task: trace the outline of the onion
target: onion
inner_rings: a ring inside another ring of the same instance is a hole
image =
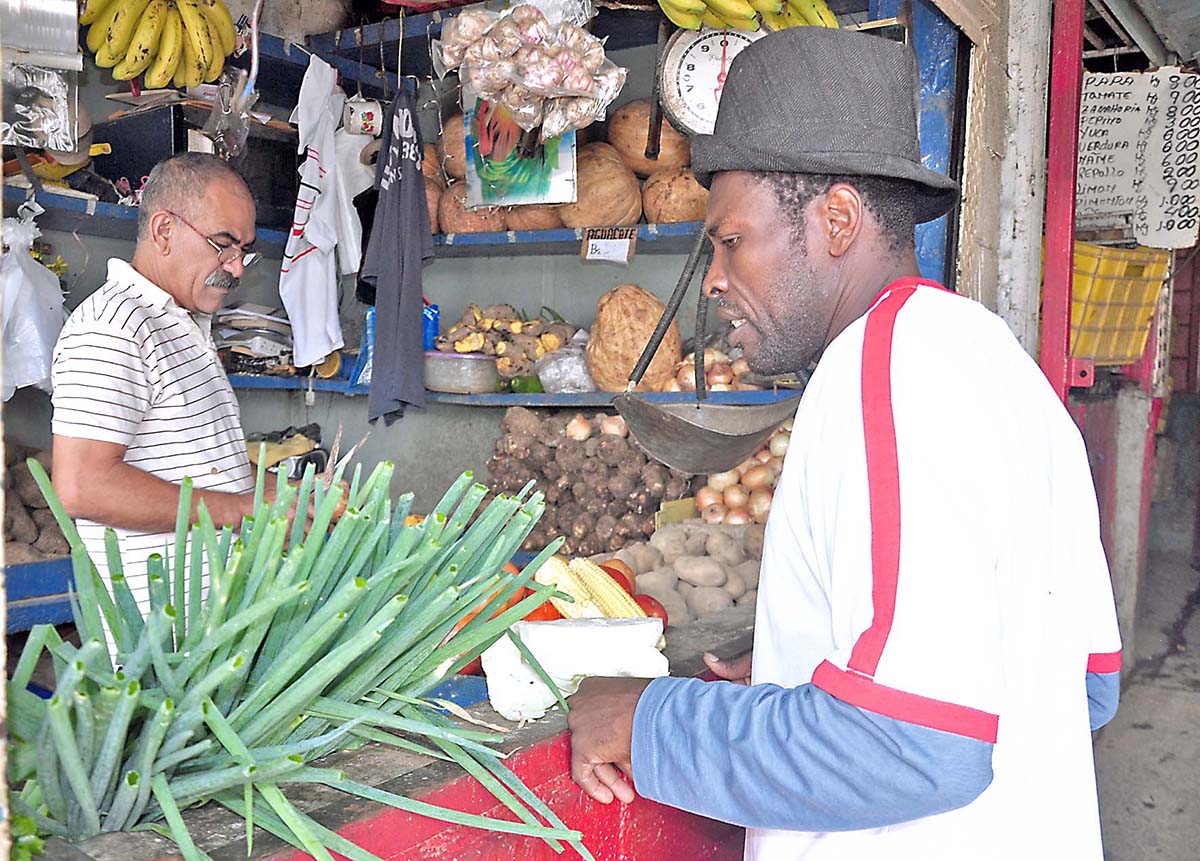
[[[747,490],[739,484],[734,484],[726,489],[723,496],[723,501],[726,506],[731,509],[743,508],[749,503],[749,494]]]
[[[789,418],[782,423],[780,427],[781,429],[790,433],[793,427],[793,419]]]
[[[724,504],[716,503],[707,507],[703,510],[701,515],[705,522],[711,525],[719,524],[723,522],[728,510]]]
[[[757,462],[764,463],[768,462],[771,457],[770,449],[764,448],[755,453],[754,458]]]
[[[768,487],[761,487],[751,491],[748,507],[749,512],[756,523],[765,523],[770,509],[773,498],[773,491]]]
[[[773,486],[777,484],[779,478],[783,470],[783,462],[782,458],[772,457],[766,464],[770,477],[769,483]]]
[[[790,441],[790,433],[786,431],[779,431],[772,435],[769,441],[769,450],[771,455],[777,457],[782,457],[786,454]]]
[[[747,490],[752,491],[769,486],[770,477],[769,468],[764,464],[760,464],[749,470],[742,476],[741,483]]]
[[[675,377],[671,377],[667,382],[662,385],[661,391],[666,392],[678,393],[683,391],[682,387],[679,382]]]
[[[714,348],[706,348],[703,355],[704,361],[704,365],[708,367],[720,364],[728,364],[730,360],[727,354]]]
[[[726,383],[713,383],[708,386],[708,390],[712,392],[731,391],[733,390],[733,385]]]
[[[706,379],[711,384],[732,384],[734,377],[730,365],[722,363],[718,363],[708,367],[706,374]]]
[[[695,495],[695,502],[698,510],[702,511],[714,504],[723,503],[723,493],[714,488],[706,485],[698,490]]]
[[[724,524],[733,525],[745,525],[753,522],[752,514],[745,508],[733,508],[728,511],[723,521]]]
[[[592,427],[590,422],[581,414],[577,414],[570,421],[567,426],[565,432],[569,438],[578,441],[586,441],[592,434]]]
[[[627,438],[628,430],[625,420],[619,415],[610,416],[607,415],[600,419],[600,430],[601,434],[609,434]]]
[[[694,368],[688,364],[682,364],[676,374],[676,378],[681,385],[685,387],[689,386],[694,389],[695,383],[695,379]]]
[[[729,487],[739,482],[740,477],[736,470],[732,470],[724,472],[708,475],[707,485],[722,493]]]
[[[733,469],[738,473],[739,477],[757,465],[757,461],[753,458],[749,458],[739,464]]]
[[[747,360],[743,357],[740,357],[731,363],[731,369],[735,377],[739,377],[750,372],[750,368]]]

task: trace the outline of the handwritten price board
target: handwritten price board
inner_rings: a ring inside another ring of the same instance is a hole
[[[1087,74],[1083,85],[1077,177],[1077,224],[1083,228],[1119,227],[1129,230],[1138,242],[1151,247],[1178,248],[1194,246],[1200,227],[1200,75],[1183,72],[1176,66],[1145,73]]]
[[[628,264],[634,256],[637,236],[637,227],[612,227],[608,228],[585,228],[581,250],[581,257],[586,261],[602,261]]]

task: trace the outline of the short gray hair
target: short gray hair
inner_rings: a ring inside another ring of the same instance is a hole
[[[190,220],[196,217],[196,211],[210,182],[233,179],[246,188],[244,180],[228,163],[211,154],[187,151],[160,162],[151,170],[142,192],[137,219],[137,239],[142,240],[148,234],[150,217],[157,211],[171,210]]]

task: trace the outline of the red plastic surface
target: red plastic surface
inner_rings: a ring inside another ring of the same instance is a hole
[[[582,831],[585,844],[600,861],[676,861],[739,861],[743,852],[743,829],[714,821],[639,798],[631,805],[602,805],[587,798],[569,777],[569,739],[565,733],[510,756],[506,764],[571,827]],[[347,798],[347,804],[362,806],[362,816],[339,833],[387,861],[510,861],[546,861],[579,857],[568,847],[561,856],[540,840],[467,828]],[[514,819],[477,780],[466,776],[412,797],[445,807],[506,819]],[[272,861],[300,861],[309,855],[290,849],[272,857]]]

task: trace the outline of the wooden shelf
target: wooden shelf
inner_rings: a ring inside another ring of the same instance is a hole
[[[427,402],[466,406],[503,408],[514,406],[541,408],[601,408],[610,406],[617,393],[601,392],[554,394],[549,393],[529,394],[498,393],[494,394],[458,394],[427,391]],[[770,403],[793,397],[799,392],[794,389],[782,388],[775,390],[709,393],[708,402],[713,404],[744,405]],[[309,377],[281,377],[242,375],[229,375],[230,384],[236,389],[281,390],[306,390],[309,386]],[[354,396],[367,395],[369,387],[353,387],[345,380],[328,380],[316,378],[312,380],[312,390]],[[695,401],[695,393],[642,393],[645,398],[658,403],[686,403]]]

